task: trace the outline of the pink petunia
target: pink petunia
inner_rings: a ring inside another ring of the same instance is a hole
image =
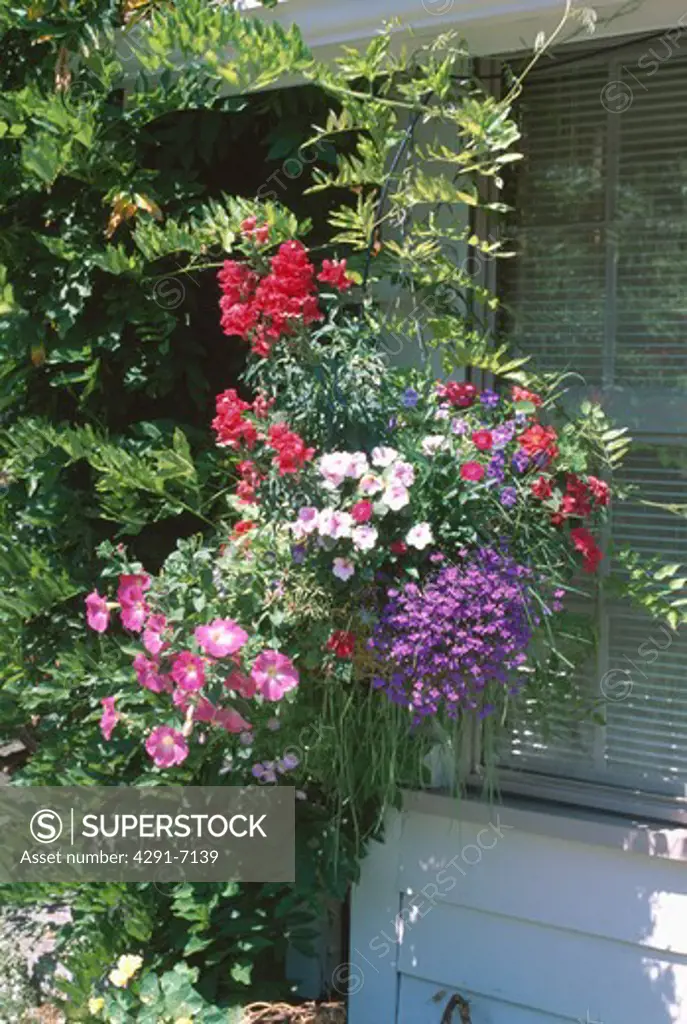
[[[158,663],[153,659],[148,659],[142,654],[137,654],[133,662],[133,666],[136,673],[139,684],[150,691],[157,693],[163,692],[171,690],[171,685],[167,676],[160,672]]]
[[[145,592],[151,587],[151,578],[147,573],[141,574],[122,574],[119,576],[117,598],[121,604],[123,593],[132,587],[136,587]]]
[[[194,717],[196,721],[214,724],[233,734],[239,734],[252,729],[252,725],[243,718],[236,710],[229,708],[220,708],[203,697],[195,708]]]
[[[355,564],[349,559],[341,557],[336,557],[333,562],[332,572],[334,576],[346,583],[355,573]]]
[[[205,682],[204,664],[201,658],[186,650],[176,657],[173,664],[171,674],[174,681],[182,691],[189,692],[200,690]]]
[[[120,718],[119,714],[116,710],[115,705],[116,697],[106,697],[101,699],[101,703],[103,707],[103,712],[99,723],[102,735],[109,742],[113,731]]]
[[[147,651],[153,655],[158,655],[165,645],[162,635],[167,625],[167,621],[165,616],[161,614],[154,614],[149,617],[146,622],[143,634],[143,644]]]
[[[278,701],[282,699],[285,693],[297,687],[299,682],[299,674],[289,658],[276,650],[264,650],[256,659],[251,670],[251,675],[256,684],[259,691],[268,701]]]
[[[85,600],[87,615],[87,622],[89,627],[99,633],[104,633],[107,629],[109,625],[110,614],[107,604],[106,599],[100,596],[97,590],[95,590],[87,596]]]
[[[361,525],[366,523],[372,518],[373,512],[373,504],[368,500],[360,500],[353,505],[350,513],[355,522]]]
[[[257,691],[257,685],[254,679],[238,671],[234,671],[225,681],[224,685],[246,699],[252,699]]]
[[[124,588],[120,587],[118,594],[120,602],[120,611],[122,623],[125,628],[133,632],[141,632],[149,613],[149,608],[145,600],[143,589],[139,586],[131,585]]]
[[[146,741],[145,748],[157,767],[168,768],[181,763],[187,758],[189,750],[185,739],[181,732],[169,726],[158,726],[152,730]]]
[[[463,480],[478,482],[482,480],[485,474],[485,468],[481,464],[474,462],[467,462],[461,466],[460,475]]]
[[[241,649],[248,639],[248,634],[234,621],[230,619],[217,619],[209,624],[197,627],[194,634],[197,641],[206,654],[219,658],[229,656]]]

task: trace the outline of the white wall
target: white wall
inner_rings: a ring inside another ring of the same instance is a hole
[[[351,991],[349,1024],[439,1024],[447,1000],[455,991],[470,1002],[472,1024],[553,1024],[561,1021],[606,1024],[687,1024],[687,830],[654,830],[582,816],[490,807],[477,803],[413,794],[406,810],[391,821],[385,844],[374,844],[353,899],[350,963],[338,970],[339,987],[347,980]]]

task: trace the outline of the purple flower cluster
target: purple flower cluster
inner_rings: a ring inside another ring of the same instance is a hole
[[[525,662],[534,627],[539,623],[530,586],[535,582],[533,571],[499,550],[481,549],[468,556],[460,565],[448,567],[426,578],[422,586],[412,583],[399,590],[392,590],[369,643],[379,662],[392,665],[391,678],[374,677],[373,686],[384,690],[392,701],[413,709],[415,722],[444,708],[451,718],[464,709],[478,709],[485,713],[484,692],[491,684],[500,684],[515,692],[518,688],[514,673]]]

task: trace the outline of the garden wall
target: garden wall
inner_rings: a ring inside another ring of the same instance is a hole
[[[461,999],[449,1019],[477,1024],[551,1024],[562,1021],[604,1024],[685,1024],[687,1014],[687,829],[657,830],[594,817],[500,807],[422,794],[409,794],[404,812],[391,821],[385,844],[374,844],[353,899],[350,963],[339,968],[340,979],[349,978],[351,997],[350,1024],[440,1024],[444,1008],[455,993],[469,1003],[470,1017],[461,1016]]]

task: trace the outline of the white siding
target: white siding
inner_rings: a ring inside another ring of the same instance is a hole
[[[438,814],[409,809],[395,819],[384,845],[375,843],[354,896],[350,959],[350,1024],[437,1024],[454,991],[470,1002],[472,1024],[546,1024],[560,1021],[607,1024],[687,1024],[687,844],[687,832],[677,829],[661,832],[538,813],[492,809],[465,801],[458,808],[449,800],[430,798],[424,806]]]

